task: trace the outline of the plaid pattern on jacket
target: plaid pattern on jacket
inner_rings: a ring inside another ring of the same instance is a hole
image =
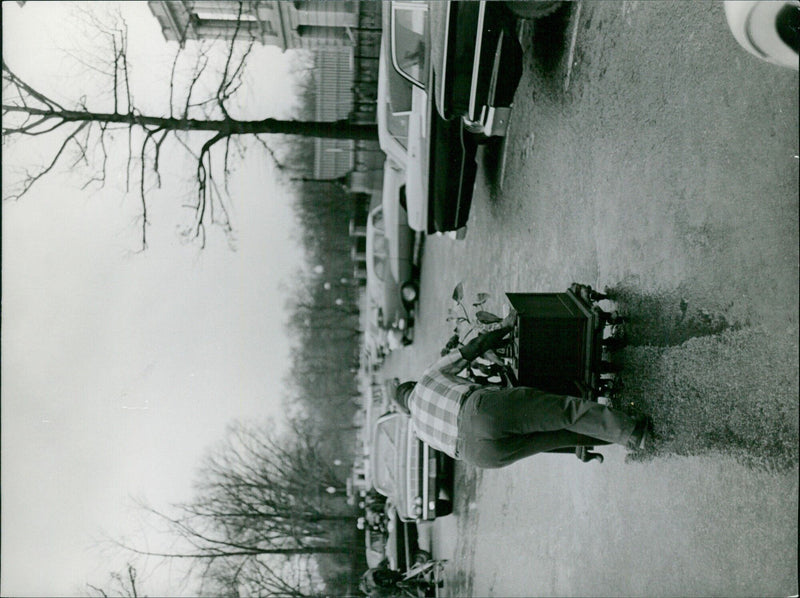
[[[425,371],[421,378],[416,384],[408,399],[408,404],[416,434],[424,442],[433,448],[455,458],[458,429],[458,417],[461,405],[468,393],[479,386],[470,380],[458,375],[468,364],[459,350],[455,349],[440,359]]]

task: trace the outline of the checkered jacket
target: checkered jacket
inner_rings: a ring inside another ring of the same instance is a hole
[[[468,364],[458,349],[454,349],[427,369],[415,386],[408,400],[408,404],[416,434],[424,442],[436,449],[450,456],[455,457],[458,432],[458,415],[462,402],[469,392],[478,387],[475,383],[458,375]]]
[[[458,375],[474,359],[488,350],[499,346],[512,327],[505,327],[479,335],[462,348],[453,350],[440,359],[425,371],[408,398],[408,406],[416,434],[424,442],[436,449],[452,457],[456,458],[456,446],[458,435],[458,417],[461,406],[468,393],[481,386],[470,380]]]

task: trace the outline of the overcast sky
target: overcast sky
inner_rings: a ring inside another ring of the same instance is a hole
[[[116,537],[138,533],[129,496],[145,497],[158,506],[191,498],[190,483],[203,451],[222,438],[226,425],[234,419],[263,418],[277,413],[288,356],[284,327],[285,292],[301,262],[288,193],[273,181],[270,165],[254,152],[237,172],[232,192],[238,249],[231,252],[221,235],[212,236],[205,250],[181,243],[176,227],[186,212],[178,208],[187,191],[185,162],[166,164],[164,188],[151,196],[149,250],[138,254],[137,197],[123,194],[119,180],[111,179],[105,189],[80,191],[81,180],[60,173],[42,182],[23,200],[3,203],[2,254],[2,595],[86,595],[86,583],[103,584],[115,561],[97,549],[102,532]],[[3,59],[21,76],[78,97],[86,84],[61,50],[89,48],[63,3],[3,3]],[[122,6],[130,30],[131,62],[138,77],[137,97],[159,96],[175,46],[166,43],[144,1]],[[259,72],[246,100],[264,116],[279,115],[292,103],[286,57],[275,48],[258,48],[251,60]],[[143,571],[143,588],[154,596],[174,589],[162,586],[161,572]],[[4,158],[21,149],[4,147]]]

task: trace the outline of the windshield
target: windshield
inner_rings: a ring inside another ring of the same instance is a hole
[[[427,52],[428,22],[427,7],[423,5],[392,5],[392,56],[395,68],[417,85],[424,88],[427,77]]]
[[[391,497],[395,491],[396,485],[395,479],[396,439],[399,417],[389,417],[376,425],[372,456],[373,462],[373,485],[383,495]]]
[[[371,256],[373,272],[378,279],[382,281],[385,279],[385,274],[387,266],[388,254],[388,242],[385,236],[385,227],[382,208],[378,207],[372,214],[372,254]]]

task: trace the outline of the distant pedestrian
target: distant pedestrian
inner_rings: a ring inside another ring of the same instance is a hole
[[[388,560],[384,559],[378,566],[368,569],[362,576],[359,586],[360,591],[370,598],[389,598],[397,596],[425,596],[434,591],[435,585],[430,581],[413,576],[406,580],[406,575],[398,571],[390,568]],[[429,553],[424,553],[429,557]]]
[[[458,375],[472,360],[501,345],[508,333],[512,331],[517,312],[512,311],[497,330],[483,333],[464,346],[449,352],[426,370],[418,382],[404,382],[397,387],[395,400],[401,408],[410,414],[417,436],[430,446],[452,457],[483,468],[498,468],[538,453],[566,447],[619,444],[635,450],[643,449],[648,436],[649,422],[644,418],[636,420],[621,412],[596,402],[570,396],[553,394],[527,387],[482,386]]]
[[[360,591],[371,598],[381,598],[399,595],[401,591],[398,586],[398,583],[402,582],[404,577],[401,572],[389,568],[388,562],[385,558],[378,566],[368,569],[362,576],[359,586]]]

